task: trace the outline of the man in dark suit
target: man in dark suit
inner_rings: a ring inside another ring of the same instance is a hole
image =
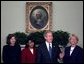
[[[64,63],[83,63],[83,49],[77,45],[75,44],[77,44],[79,39],[78,38],[76,35],[72,34],[70,38],[69,37],[69,41],[71,45],[71,46],[65,48]]]
[[[52,44],[53,39],[53,35],[51,31],[47,31],[44,33],[44,37],[46,41],[43,43],[39,45],[38,50],[37,59],[37,63],[57,63],[57,59],[59,58],[59,53],[61,52],[58,46],[56,46],[53,42]]]

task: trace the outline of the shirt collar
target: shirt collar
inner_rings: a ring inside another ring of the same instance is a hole
[[[49,45],[49,43],[52,48],[52,43],[50,43],[46,41],[46,43],[45,41],[46,45]]]

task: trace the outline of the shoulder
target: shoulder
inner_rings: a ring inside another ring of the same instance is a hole
[[[56,43],[52,43],[52,47],[58,49],[60,48]]]
[[[46,46],[46,43],[44,42],[40,44],[39,44],[38,48],[42,48]]]
[[[28,48],[25,48],[21,51],[24,52],[28,51]]]
[[[4,45],[3,48],[8,48],[10,46],[8,45]]]
[[[20,45],[18,44],[14,45],[20,47]]]
[[[4,47],[3,45],[3,51],[8,51],[10,49],[9,45],[5,45]]]
[[[69,47],[65,47],[65,51],[70,49],[71,46],[67,46]]]
[[[18,44],[16,44],[15,47],[20,48],[20,45]]]
[[[59,47],[56,43],[52,43],[52,46]]]
[[[82,49],[81,47],[77,45],[77,48]]]
[[[40,45],[39,43],[37,50],[42,50],[46,47],[46,43],[41,43]]]
[[[37,47],[42,47],[47,44],[45,42],[38,45],[40,46]]]
[[[84,50],[79,46],[77,44],[76,49],[77,49],[81,51]]]

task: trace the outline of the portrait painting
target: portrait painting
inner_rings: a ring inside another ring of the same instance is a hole
[[[51,27],[52,21],[52,3],[50,2],[27,2],[26,5],[26,32],[36,31],[49,30],[50,30],[52,26]]]

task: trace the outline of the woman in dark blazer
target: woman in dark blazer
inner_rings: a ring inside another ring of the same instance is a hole
[[[35,63],[36,61],[36,49],[34,47],[34,41],[32,40],[28,40],[28,41],[25,48],[22,50],[21,57],[21,63]]]
[[[16,43],[16,39],[14,34],[9,34],[7,37],[7,46],[6,44],[3,48],[3,54],[2,52],[3,57],[2,55],[3,61],[5,63],[19,63],[20,61],[20,57],[21,49],[19,45],[17,44]]]
[[[71,46],[65,48],[64,63],[83,63],[83,49],[77,45],[78,41],[79,41],[78,37],[74,34],[72,34],[69,39],[69,41],[71,45]]]

